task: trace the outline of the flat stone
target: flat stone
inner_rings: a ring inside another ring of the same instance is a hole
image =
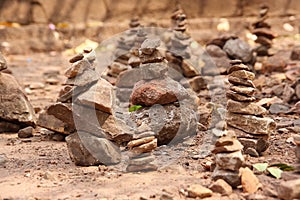
[[[68,78],[72,78],[76,77],[76,76],[81,74],[87,69],[91,67],[91,64],[85,59],[84,59],[73,63],[72,64],[65,72],[64,75]]]
[[[289,112],[290,108],[290,106],[286,104],[282,103],[275,103],[271,105],[269,109],[269,112],[272,114],[278,114],[282,113],[284,114]]]
[[[108,140],[104,138],[99,138],[87,133],[83,132],[79,132],[69,135],[66,139],[67,145],[71,159],[75,162],[76,165],[83,166],[90,166],[102,164],[108,165],[113,164],[118,164],[121,160],[121,156],[120,151],[118,147]]]
[[[80,53],[80,54],[75,55],[74,57],[69,60],[70,63],[74,63],[83,59],[84,57],[84,55]]]
[[[229,39],[225,44],[223,47],[223,49],[229,56],[230,57],[237,59],[239,59],[246,63],[251,61],[253,57],[252,53],[252,49],[250,45],[246,42],[238,38],[239,39]]]
[[[234,113],[240,114],[244,114],[260,116],[266,114],[267,110],[261,106],[260,106],[253,102],[240,102],[229,99],[227,102],[227,111]]]
[[[150,55],[143,54],[139,56],[140,62],[140,64],[155,63],[159,63],[163,62],[164,58],[158,50],[156,50]]]
[[[141,138],[136,140],[130,141],[127,145],[128,148],[132,148],[138,146],[148,143],[154,140],[155,138],[154,136],[150,136],[150,137]]]
[[[0,52],[0,71],[7,69],[7,63],[5,59]]]
[[[228,68],[227,73],[228,74],[230,74],[235,71],[245,70],[246,71],[250,71],[250,68],[248,66],[241,63],[239,64],[235,64]],[[240,59],[239,61],[241,62]]]
[[[127,166],[126,171],[129,172],[144,172],[155,171],[159,168],[157,166],[153,164],[137,165],[131,165],[131,164]]]
[[[136,158],[132,158],[129,162],[130,165],[144,165],[149,164],[155,160],[155,156],[153,155],[149,155],[151,156],[140,157]]]
[[[285,200],[299,199],[300,197],[300,179],[295,179],[297,180],[285,181],[287,182],[282,182],[278,188],[278,197]]]
[[[187,93],[186,89],[177,82],[170,78],[165,77],[167,78],[162,79],[152,80],[148,82],[144,82],[142,81],[136,84],[131,95],[131,103],[135,105],[138,105],[151,106],[155,104],[160,104],[162,105],[171,103],[182,100],[188,97],[188,93]]]
[[[265,28],[256,28],[258,29],[254,29],[252,32],[252,34],[253,34],[259,37],[260,36],[261,36],[265,37],[269,39],[273,39],[277,36],[269,29]]]
[[[200,185],[193,184],[195,185],[190,185],[186,190],[188,194],[188,197],[193,198],[202,198],[211,197],[213,193],[211,190],[207,188]]]
[[[275,132],[276,128],[276,124],[272,119],[268,118],[260,118],[255,116],[249,115],[243,115],[231,113],[227,113],[227,124],[236,128],[244,131],[250,134],[259,135],[269,135]]]
[[[254,95],[255,91],[255,88],[251,87],[241,86],[236,86],[232,85],[231,87],[230,85],[230,90],[231,90],[237,93],[249,96],[252,97],[250,96]]]
[[[230,99],[241,102],[252,102],[256,100],[257,99],[253,96],[245,96],[243,95],[230,90],[226,92],[226,96]]]
[[[244,147],[244,151],[246,152],[249,148],[253,148],[256,152],[256,153],[254,151],[254,155],[257,153],[260,154],[268,149],[269,145],[269,143],[266,139],[262,138],[238,138],[240,142],[241,142]],[[248,153],[249,154],[252,150],[249,150]]]
[[[246,168],[242,168],[240,169],[241,175],[241,182],[244,194],[245,193],[249,193],[251,194],[256,192],[261,186],[261,185],[258,179],[252,171],[247,166]]]
[[[229,75],[228,80],[229,82],[235,85],[240,85],[247,86],[255,88],[255,87],[254,83],[250,80],[246,80],[241,78],[230,76]]]
[[[215,154],[223,153],[227,153],[239,151],[243,149],[243,145],[236,139],[233,139],[232,142],[232,144],[230,144],[222,146],[216,146],[212,152]]]
[[[19,122],[19,123],[28,125],[32,125],[34,126],[36,122],[36,118],[34,110],[28,99],[24,93],[22,89],[14,77],[8,74],[2,73],[0,73],[0,92],[1,96],[0,101],[0,118],[1,118],[7,121]]]
[[[257,153],[256,149],[250,147],[248,148],[244,151],[244,154],[249,155],[252,157],[259,157],[260,156],[258,152]]]
[[[211,44],[206,46],[206,50],[209,55],[213,57],[227,57],[227,56],[226,52],[221,49],[223,48],[220,48],[220,47],[216,45]]]
[[[234,171],[239,169],[243,165],[244,161],[244,158],[240,150],[235,152],[229,153],[217,153],[215,156],[215,161],[217,166],[221,169]]]
[[[96,82],[99,78],[99,74],[92,69],[91,68],[87,68],[84,72],[84,73],[79,74],[76,76],[72,78],[67,79],[66,83],[64,84],[68,85],[84,87],[85,86]]]
[[[19,129],[18,136],[20,138],[28,138],[33,137],[33,134],[35,131],[33,127],[29,126],[29,127],[24,128],[20,130]]]
[[[212,174],[212,179],[214,180],[223,179],[225,181],[234,188],[235,188],[241,184],[241,179],[238,171],[223,170],[216,167]]]
[[[63,122],[64,121],[58,119],[54,116],[53,115],[49,115],[47,112],[43,111],[43,112],[39,114],[39,119],[38,117],[37,125],[44,128],[60,133],[67,134],[67,135],[74,131],[74,129],[70,129],[67,124]]]
[[[214,192],[217,193],[221,194],[223,196],[227,196],[231,195],[233,191],[231,186],[225,181],[222,179],[218,179],[217,181],[212,184],[209,188],[210,189]]]
[[[256,43],[260,44],[265,47],[268,48],[270,48],[272,45],[272,40],[269,39],[263,36],[259,36],[255,41]]]
[[[106,112],[111,114],[112,112],[113,103],[114,99],[113,98],[114,96],[113,91],[113,87],[110,83],[103,79],[99,79],[97,83],[92,86],[89,90],[83,93],[77,97],[77,103],[92,107],[101,111]]]
[[[136,154],[140,154],[150,152],[157,148],[157,139],[155,139],[147,143],[143,144],[139,146],[133,147],[131,150],[132,152]]]
[[[221,35],[221,36],[210,41],[209,41],[207,45],[211,45],[210,44],[216,45],[222,48],[229,39],[235,39],[239,38],[237,36],[232,34],[227,34],[227,33],[223,35]]]
[[[242,79],[249,80],[253,81],[255,77],[255,74],[251,72],[244,70],[237,70],[239,71],[234,71],[228,75],[230,76],[228,77],[234,77]]]

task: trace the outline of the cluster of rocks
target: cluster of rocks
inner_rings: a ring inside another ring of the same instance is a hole
[[[21,129],[25,127],[32,126],[36,126],[36,119],[35,112],[31,104],[16,79],[11,75],[5,72],[7,69],[7,63],[3,56],[0,53],[0,113],[0,133],[7,132],[17,132]]]
[[[258,56],[269,56],[271,55],[269,51],[269,50],[272,46],[272,41],[276,36],[271,30],[271,26],[266,22],[265,22],[268,17],[267,15],[268,13],[269,7],[265,5],[263,5],[260,10],[258,20],[252,24],[252,34],[256,35],[257,37],[255,41],[255,42],[260,45],[254,50],[256,51]]]
[[[210,57],[205,60],[207,64],[203,69],[203,75],[214,75],[225,74],[227,73],[227,69],[231,66],[230,63],[231,60],[238,59],[242,61],[243,63],[252,64],[255,62],[255,57],[253,53],[253,50],[249,44],[245,41],[241,39],[234,35],[229,34],[225,34],[208,42],[206,46],[206,51]],[[216,67],[210,67],[214,65]]]
[[[240,142],[243,144],[245,153],[247,153],[253,156],[258,156],[262,153],[268,149],[269,143],[268,141],[271,134],[275,132],[276,128],[276,123],[271,119],[262,116],[266,113],[266,109],[260,106],[255,103],[256,98],[254,96],[255,91],[255,87],[252,81],[254,80],[255,76],[250,70],[248,66],[242,64],[240,60],[231,61],[232,65],[228,70],[229,75],[228,79],[231,84],[230,89],[226,94],[229,99],[227,103],[227,111],[228,111],[226,119],[228,127],[235,130],[236,133]]]
[[[222,179],[224,180],[233,187],[238,187],[241,183],[241,179],[240,175],[239,170],[244,164],[244,158],[242,154],[243,145],[242,145],[236,137],[234,132],[232,131],[228,131],[226,135],[221,137],[216,141],[215,146],[215,147],[212,152],[215,154],[215,162],[216,166],[213,172],[212,177],[214,180]]]
[[[152,162],[155,161],[155,157],[152,152],[157,148],[157,138],[155,138],[155,133],[151,131],[151,129],[146,125],[142,125],[144,126],[141,126],[135,131],[135,135],[133,139],[127,145],[127,146],[129,150],[129,162],[126,171],[131,172],[146,171],[150,171],[157,170],[157,166]]]

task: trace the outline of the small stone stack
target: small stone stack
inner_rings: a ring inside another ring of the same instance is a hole
[[[260,45],[256,48],[257,55],[260,56],[270,56],[269,50],[272,46],[272,40],[276,37],[274,33],[271,30],[271,26],[267,23],[265,22],[268,17],[267,15],[269,10],[269,7],[265,5],[262,5],[260,9],[258,20],[252,24],[253,29],[251,33],[257,36],[257,38],[255,41],[255,42]]]
[[[135,172],[144,171],[142,172],[149,171],[153,171],[157,170],[157,166],[152,162],[156,159],[152,152],[157,148],[157,140],[155,137],[155,133],[151,131],[151,129],[146,125],[142,126],[141,126],[143,130],[140,128],[135,131],[135,135],[133,139],[126,145],[129,149],[129,159],[130,157],[129,163],[126,170],[128,172]],[[147,127],[146,129],[145,131],[145,127]]]
[[[256,89],[252,81],[253,81],[255,77],[254,73],[250,72],[249,67],[245,65],[239,60],[234,60],[231,62],[232,66],[228,70],[229,75],[228,79],[231,84],[230,89],[226,94],[229,99],[227,103],[227,109],[228,113],[226,118],[228,127],[234,129],[240,142],[243,144],[245,153],[247,153],[253,156],[258,156],[262,153],[268,149],[269,143],[268,141],[271,134],[275,132],[276,128],[276,124],[272,119],[263,117],[266,112],[264,108],[255,104],[255,99],[254,94]]]
[[[226,135],[222,137],[219,138],[215,144],[215,148],[214,148],[213,152],[215,155],[215,161],[216,167],[213,172],[212,177],[215,180],[222,179],[224,180],[233,187],[237,187],[241,182],[239,171],[239,169],[243,166],[244,162],[244,158],[242,154],[243,145],[239,142],[235,135],[236,134],[232,131],[228,131]]]

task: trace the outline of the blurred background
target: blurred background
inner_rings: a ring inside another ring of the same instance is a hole
[[[212,38],[217,36],[223,32],[228,32],[236,34],[242,37],[247,35],[247,28],[257,18],[260,6],[265,5],[269,6],[269,17],[268,21],[271,25],[273,30],[280,35],[294,35],[299,33],[299,23],[300,5],[298,0],[186,0],[182,1],[170,0],[159,1],[155,0],[0,0],[0,50],[6,54],[21,54],[33,52],[61,51],[77,46],[88,39],[97,42],[99,42],[125,30],[128,29],[128,24],[131,18],[138,16],[142,25],[147,26],[153,26],[170,27],[170,17],[176,6],[179,2],[187,15],[189,22],[188,31],[194,39],[203,44]]]

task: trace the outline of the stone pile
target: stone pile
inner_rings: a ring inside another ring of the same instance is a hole
[[[3,56],[0,53],[0,133],[5,132],[17,132],[21,129],[28,126],[35,126],[36,122],[36,118],[34,110],[27,97],[23,91],[21,87],[15,78],[11,75],[3,72],[7,69],[7,63]]]
[[[160,45],[160,40],[154,40],[146,39],[140,49],[141,54],[139,56],[140,62],[139,69],[141,74],[142,80],[137,82],[134,87],[130,97],[130,103],[133,105],[140,105],[144,107],[135,112],[131,113],[131,116],[138,126],[140,126],[142,122],[147,124],[156,135],[158,141],[158,145],[167,144],[173,141],[182,139],[185,137],[195,133],[197,125],[195,109],[196,111],[195,99],[191,98],[188,92],[181,84],[166,76],[167,68],[168,67],[164,59],[156,48]]]
[[[151,131],[151,130],[148,126],[144,125],[145,126],[141,126],[143,130],[141,130],[141,128],[136,130],[134,138],[127,145],[127,146],[129,150],[129,159],[130,157],[129,163],[126,170],[128,172],[148,171],[152,171],[157,170],[157,166],[152,162],[155,161],[155,157],[152,152],[157,148],[157,140],[155,137],[155,133]]]
[[[65,75],[67,79],[59,95],[57,102],[47,107],[39,114],[38,125],[58,133],[65,135],[69,151],[71,157],[77,165],[95,165],[100,163],[105,164],[117,163],[120,156],[118,152],[119,145],[126,143],[131,140],[132,136],[129,129],[123,121],[118,119],[113,115],[114,103],[114,87],[108,82],[100,77],[96,70],[96,56],[94,50],[86,48],[82,54],[77,55],[70,60],[71,66],[66,70]],[[108,149],[113,149],[115,153],[110,154]],[[101,157],[99,151],[108,156]],[[97,151],[97,145],[99,148]]]
[[[228,131],[226,135],[221,137],[216,141],[215,146],[212,152],[215,154],[215,162],[216,166],[213,172],[212,176],[213,180],[223,179],[224,180],[233,187],[238,187],[241,183],[241,178],[239,173],[239,169],[244,165],[244,158],[242,154],[243,145],[239,142],[235,135],[236,134],[232,131]]]
[[[244,65],[240,60],[235,60],[231,62],[232,66],[228,70],[229,75],[228,79],[231,84],[230,89],[226,94],[229,99],[227,103],[227,110],[228,112],[226,117],[228,128],[234,129],[240,142],[244,145],[244,152],[249,154],[253,156],[258,156],[262,153],[268,149],[269,143],[268,141],[271,134],[275,132],[276,128],[276,123],[271,119],[262,116],[267,112],[263,107],[259,106],[255,103],[256,99],[254,95],[256,89],[252,81],[254,80],[255,76],[250,70],[248,66]]]
[[[267,15],[269,10],[268,6],[263,5],[260,9],[259,14],[258,20],[252,24],[252,34],[256,35],[257,37],[255,41],[255,42],[260,45],[256,48],[255,52],[256,51],[258,56],[270,56],[270,54],[269,50],[272,46],[272,41],[276,36],[271,30],[271,26],[266,22],[265,22],[268,17]]]

